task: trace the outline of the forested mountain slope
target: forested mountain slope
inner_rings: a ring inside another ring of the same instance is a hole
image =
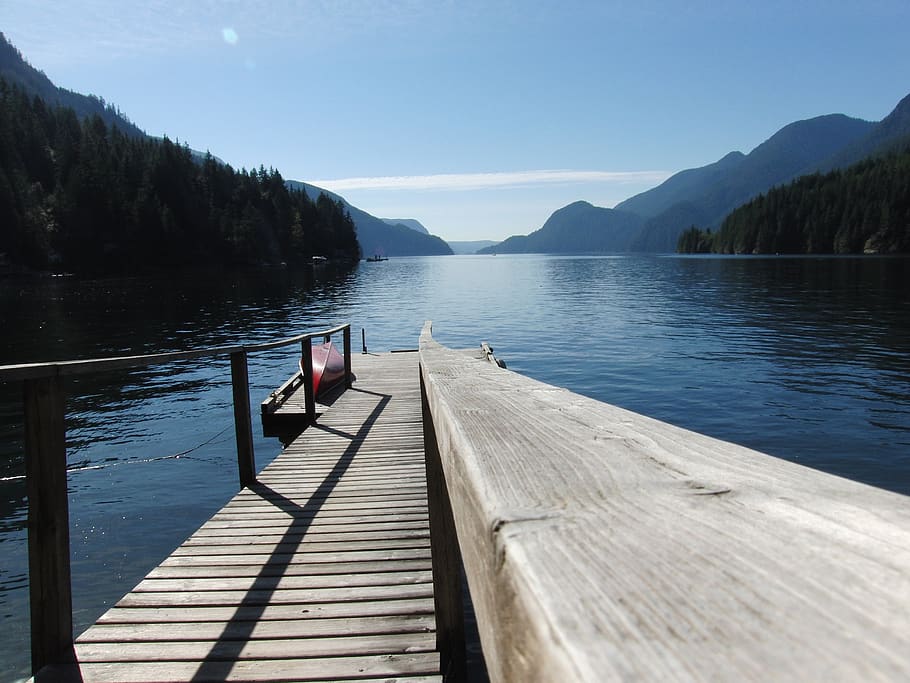
[[[631,238],[642,224],[642,218],[631,213],[596,207],[587,202],[579,201],[562,208],[553,213],[540,229],[526,236],[513,236],[500,243],[482,250],[477,253],[561,253],[618,252],[627,251]]]
[[[43,72],[36,69],[29,64],[18,49],[9,42],[0,31],[0,76],[10,84],[19,84],[25,92],[38,96],[50,106],[59,105],[71,108],[80,119],[97,114],[109,126],[115,125],[123,132],[132,137],[146,135],[113,105],[105,102],[103,98],[91,95],[84,95],[56,86]]]
[[[868,159],[846,169],[823,174],[806,175],[786,186],[775,188],[734,211],[725,219],[719,231],[714,233],[693,228],[683,233],[677,247],[684,252],[712,251],[718,253],[829,253],[842,254],[865,253],[910,253],[910,146],[902,151]]]
[[[31,66],[17,49],[0,32],[0,75],[10,84],[16,84],[29,97],[37,96],[52,110],[58,105],[72,109],[78,122],[99,116],[109,132],[115,125],[120,134],[130,138],[146,138],[145,134],[115,107],[99,97],[82,95],[59,87],[52,83],[44,73]],[[387,226],[379,219],[350,205],[340,197],[327,192],[333,203],[341,202],[354,221],[356,232],[364,243],[363,252],[400,255],[421,254],[449,254],[452,250],[439,238],[419,235],[403,226]],[[292,260],[300,255],[300,248],[293,254],[275,248],[276,243],[266,231],[263,235],[264,244],[257,250],[263,252],[257,255],[247,248],[241,260]],[[216,158],[182,147],[181,151],[187,151],[199,163],[222,163]],[[306,194],[312,202],[317,202],[323,190],[310,186]],[[327,243],[322,250],[331,253],[336,247]],[[258,171],[242,172],[249,176],[260,176]],[[219,252],[219,245],[212,245],[212,252]],[[292,191],[302,189],[302,185],[288,188]]]
[[[617,209],[643,212],[652,218],[633,242],[633,251],[673,251],[681,231],[696,221],[701,226],[717,226],[729,212],[752,198],[776,185],[791,181],[810,168],[814,170],[844,146],[868,134],[875,126],[870,122],[835,114],[789,124],[746,155],[731,153],[712,165],[675,175],[660,186],[617,205]],[[688,180],[683,191],[677,189],[680,184],[679,175]]]
[[[352,216],[364,257],[376,254],[386,256],[446,255],[453,253],[447,242],[436,236],[422,233],[400,224],[390,225],[385,221],[349,204],[343,197],[309,184],[296,181],[287,181],[291,188],[303,190],[312,198],[324,194],[341,203]]]
[[[187,147],[142,136],[130,136],[94,115],[80,121],[72,108],[46,105],[44,101],[0,79],[0,262],[3,266],[99,273],[130,272],[148,267],[211,264],[271,264],[306,261],[314,254],[354,259],[360,257],[353,222],[342,204],[324,195],[314,201],[303,192],[289,190],[277,170],[236,171],[209,156],[199,163]]]

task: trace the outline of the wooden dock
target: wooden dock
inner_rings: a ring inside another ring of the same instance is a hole
[[[335,404],[257,476],[257,483],[243,490],[77,640],[75,647],[83,681],[171,681],[376,680],[441,681],[436,643],[426,484],[417,353],[353,356],[357,383],[338,397]]]
[[[342,329],[349,349],[350,325],[275,342],[150,356],[0,367],[0,380],[25,382],[33,668],[37,681],[60,681],[59,667],[78,659],[78,681],[448,681],[466,681],[461,568],[470,590],[487,672],[495,682],[642,680],[715,681],[910,681],[910,498],[835,477],[571,393],[503,369],[488,349],[468,354],[438,345],[426,324],[418,353],[353,356],[356,383],[317,411],[310,394],[303,409],[309,427],[257,476],[253,464],[246,354],[301,343],[305,360],[311,340]],[[231,357],[240,493],[73,644],[71,628],[63,380],[74,374],[205,356]]]

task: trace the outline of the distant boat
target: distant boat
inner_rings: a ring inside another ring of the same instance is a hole
[[[328,261],[327,257],[319,255],[314,255],[311,260],[314,265],[324,264]]]
[[[313,380],[314,394],[317,398],[326,393],[345,379],[345,365],[343,356],[330,341],[312,348]],[[303,372],[303,362],[301,357],[300,364],[301,372]]]
[[[366,258],[367,263],[368,262],[377,262],[384,261],[388,260],[388,257],[384,257],[378,254],[374,254],[374,255]]]

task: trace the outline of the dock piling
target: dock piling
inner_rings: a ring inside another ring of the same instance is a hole
[[[241,350],[230,354],[231,366],[234,416],[240,488],[248,487],[256,481],[256,473],[251,420],[247,355],[245,351]]]
[[[301,346],[302,356],[301,367],[303,374],[303,378],[305,397],[305,409],[307,420],[307,424],[312,425],[316,423],[315,390],[313,384],[313,369],[312,346],[310,338],[302,340]]]
[[[65,427],[65,406],[62,377],[54,375],[24,381],[25,434],[28,506],[28,539],[32,659],[32,672],[36,673],[46,666],[63,663],[73,659],[73,630]]]
[[[351,355],[351,336],[350,327],[346,327],[343,331],[343,351],[345,371],[345,384],[346,388],[351,388],[353,378],[352,374]]]

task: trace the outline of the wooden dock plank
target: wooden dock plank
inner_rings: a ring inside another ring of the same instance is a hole
[[[201,622],[133,623],[98,624],[83,636],[82,643],[95,642],[108,643],[216,640],[220,638],[233,639],[262,639],[352,636],[403,633],[428,633],[434,631],[435,623],[432,614],[409,614],[403,615],[340,617],[326,619],[260,620],[251,628],[232,624],[226,629],[222,623],[215,621]]]
[[[432,582],[431,571],[387,571],[360,573],[338,573],[300,576],[260,577],[173,578],[147,578],[138,584],[132,591],[152,593],[180,591],[252,590],[257,589],[279,590],[393,585],[407,583],[414,584]]]
[[[194,661],[154,662],[89,662],[79,666],[84,680],[102,683],[146,683],[150,681],[165,683],[185,683],[189,681],[205,683],[238,682],[295,681],[303,682],[356,680],[361,683],[365,680],[386,681],[391,677],[411,682],[410,676],[420,676],[417,680],[438,683],[443,679],[436,674],[439,657],[432,653],[409,654],[390,654],[346,657],[324,657],[241,661],[227,660],[208,660],[201,667]]]
[[[295,439],[257,478],[257,483],[237,495],[75,641],[83,681],[272,681],[369,680],[440,681],[433,609],[433,590],[417,358],[416,353],[354,356],[355,385],[322,408],[319,422]]]
[[[190,640],[170,641],[165,650],[159,641],[116,642],[116,662],[154,662],[218,660],[282,660],[307,657],[341,657],[356,653],[367,655],[432,651],[435,646],[435,635],[431,633],[404,633],[384,634],[368,635],[319,637],[312,636],[291,638],[251,639],[243,634],[236,640],[224,639],[221,634],[210,640]],[[89,643],[85,642],[80,645],[80,662],[112,662],[110,643],[95,642]]]
[[[276,621],[296,621],[319,618],[362,617],[433,614],[433,599],[419,598],[390,600],[316,604],[303,607],[292,605],[273,605],[262,607],[194,607],[190,609],[169,607],[131,608],[116,606],[101,616],[96,624],[128,623],[143,624],[198,622],[214,622],[231,627],[238,623]],[[79,638],[92,639],[91,628]],[[251,631],[255,624],[246,628]]]

